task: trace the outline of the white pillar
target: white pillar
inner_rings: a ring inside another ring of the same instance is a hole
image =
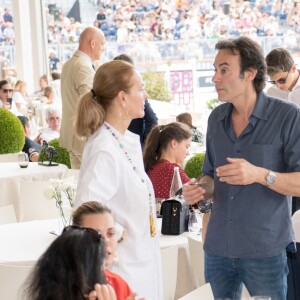
[[[45,16],[45,7],[44,0],[13,0],[14,20],[16,54],[16,66],[18,79],[24,80],[28,86],[28,91],[31,92],[38,89],[38,80],[41,75],[50,73],[49,72],[46,27]]]

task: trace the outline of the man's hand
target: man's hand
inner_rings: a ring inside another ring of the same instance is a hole
[[[216,174],[221,182],[225,182],[229,184],[236,185],[248,185],[259,181],[260,176],[261,178],[261,168],[255,166],[250,163],[244,159],[236,158],[227,158],[228,164],[216,168]]]
[[[197,203],[204,198],[203,194],[204,195],[206,191],[203,187],[197,185],[197,180],[195,179],[191,179],[191,181],[183,185],[182,190],[182,194],[184,198],[185,201],[190,205]]]

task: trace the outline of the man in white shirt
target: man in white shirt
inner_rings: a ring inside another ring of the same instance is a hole
[[[275,48],[266,56],[267,72],[271,80],[269,82],[275,86],[267,90],[267,95],[291,101],[300,106],[300,87],[299,72],[290,53],[286,49],[282,48]]]

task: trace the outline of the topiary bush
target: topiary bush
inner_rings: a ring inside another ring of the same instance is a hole
[[[221,103],[219,100],[220,99],[214,98],[209,100],[206,102],[206,104],[207,108],[211,110],[212,110]]]
[[[170,102],[172,99],[171,95],[170,90],[166,82],[163,72],[159,72],[147,71],[142,74],[145,84],[145,90],[147,93],[149,97],[149,99],[153,99],[168,102]]]
[[[16,153],[22,151],[23,147],[25,143],[25,134],[23,126],[18,117],[9,111],[3,108],[0,108],[0,154]]]
[[[71,167],[69,152],[64,148],[59,146],[59,140],[60,139],[56,138],[48,142],[49,147],[50,146],[53,146],[57,152],[57,157],[56,155],[53,159],[53,163],[54,162],[68,166],[68,168],[72,168]],[[39,161],[45,161],[49,159],[45,156],[44,150],[43,148],[39,154]]]
[[[185,173],[186,173],[189,178],[197,178],[200,176],[202,176],[202,169],[204,161],[205,155],[205,153],[198,153],[196,154],[188,160],[184,168]]]

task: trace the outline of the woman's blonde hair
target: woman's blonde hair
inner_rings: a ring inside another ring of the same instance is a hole
[[[112,104],[113,99],[115,99],[120,91],[128,93],[133,83],[131,79],[134,73],[134,67],[128,63],[120,60],[114,60],[106,63],[100,66],[97,71],[94,78],[92,90],[82,96],[78,104],[75,119],[75,131],[79,137],[88,137],[94,133],[103,123],[105,119],[105,114],[107,110]]]
[[[15,91],[17,91],[21,92],[22,87],[26,85],[26,83],[24,81],[20,80],[18,80],[15,85],[14,88]]]

